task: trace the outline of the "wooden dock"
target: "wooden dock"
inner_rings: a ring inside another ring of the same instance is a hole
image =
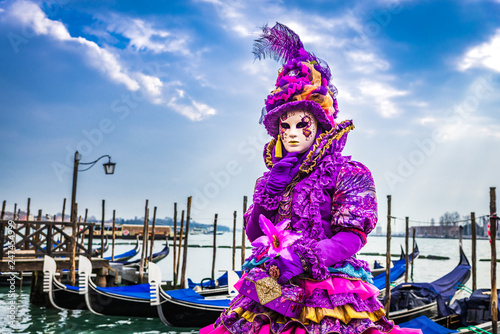
[[[0,272],[27,272],[42,271],[44,259],[43,258],[20,258],[15,260],[15,266],[13,271],[8,259],[4,259],[0,261]],[[92,265],[93,269],[100,269],[109,267],[109,261],[101,258],[91,258]],[[69,259],[65,258],[54,258],[57,264],[57,268],[63,270],[70,270],[70,263]],[[78,259],[75,260],[78,267]]]

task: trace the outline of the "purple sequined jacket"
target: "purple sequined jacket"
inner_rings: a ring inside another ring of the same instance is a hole
[[[361,163],[353,161],[347,156],[341,154],[346,142],[348,132],[354,128],[352,121],[344,121],[328,132],[321,134],[308,152],[307,156],[302,162],[300,169],[305,175],[295,185],[291,190],[277,196],[272,196],[266,192],[265,185],[269,172],[265,172],[263,176],[257,180],[255,191],[253,198],[253,203],[245,214],[245,222],[250,219],[252,211],[256,204],[267,210],[273,212],[274,216],[269,218],[275,223],[279,220],[290,217],[292,230],[301,232],[304,236],[291,246],[293,250],[301,253],[308,260],[311,270],[311,278],[321,280],[329,277],[334,270],[325,266],[322,261],[321,252],[317,246],[318,241],[331,237],[342,230],[357,233],[366,243],[366,235],[374,229],[377,221],[377,204],[374,183],[370,171]],[[334,265],[332,269],[343,268],[350,265],[354,270],[368,271],[367,262],[351,257]],[[264,154],[266,165],[270,170],[275,162],[274,153],[275,139],[266,145]],[[254,249],[253,255],[248,259],[260,257],[258,249]],[[339,276],[350,276],[341,270]]]

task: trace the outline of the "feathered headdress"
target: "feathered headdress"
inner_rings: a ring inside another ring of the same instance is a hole
[[[330,130],[335,124],[334,120],[338,112],[336,97],[337,91],[334,85],[330,83],[331,73],[327,63],[319,59],[313,54],[305,50],[299,36],[288,27],[280,23],[271,28],[266,25],[262,28],[263,34],[254,42],[253,51],[255,58],[260,60],[269,57],[284,64],[279,71],[274,90],[267,97],[262,111],[261,120],[270,135],[274,137],[278,136],[278,121],[280,116],[289,111],[299,109],[313,113],[324,130]]]

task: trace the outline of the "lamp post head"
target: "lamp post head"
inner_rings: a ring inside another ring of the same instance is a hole
[[[105,174],[109,175],[114,174],[115,167],[116,163],[111,162],[110,157],[108,162],[103,164],[104,170],[105,170]]]

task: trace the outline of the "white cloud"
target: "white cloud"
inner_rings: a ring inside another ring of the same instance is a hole
[[[123,84],[130,90],[136,91],[140,88],[139,84],[124,71],[116,56],[107,50],[98,46],[97,44],[82,37],[72,37],[65,26],[59,21],[50,20],[37,4],[27,1],[16,1],[10,8],[9,14],[20,22],[25,26],[29,26],[37,35],[46,35],[60,41],[76,43],[84,46],[87,59],[91,65],[107,75],[113,81]]]
[[[490,41],[484,43],[474,47],[467,52],[460,61],[457,67],[462,71],[466,70],[472,67],[485,67],[491,69],[500,73],[500,29],[498,29],[493,36]]]
[[[195,101],[189,97],[185,96],[185,92],[180,89],[176,89],[176,95],[170,99],[166,105],[181,114],[193,121],[200,121],[208,117],[216,114],[216,110],[205,104],[201,103]]]
[[[106,75],[110,80],[123,85],[129,90],[133,91],[142,90],[151,103],[162,104],[192,120],[201,120],[216,113],[215,109],[192,99],[182,90],[177,90],[177,98],[166,97],[171,95],[166,88],[170,86],[183,86],[177,80],[166,84],[158,77],[140,72],[129,72],[120,60],[119,56],[112,51],[82,37],[72,37],[62,22],[49,19],[37,4],[29,1],[22,0],[14,2],[8,11],[11,17],[32,30],[38,35],[45,35],[59,41],[76,44],[83,47],[85,59],[90,65]],[[152,39],[170,37],[170,33],[162,30],[154,30],[151,25],[140,20],[132,20],[128,27],[122,27],[123,31],[115,28],[130,39],[130,45],[139,50],[147,49],[156,52],[179,52],[186,55],[188,49],[184,47],[185,39],[174,38],[167,43],[153,41]],[[180,97],[184,101],[179,101]],[[168,103],[164,102],[170,99]]]
[[[425,126],[430,124],[434,124],[439,120],[436,118],[431,116],[427,116],[422,118],[417,119],[417,122],[421,125]]]
[[[190,54],[187,45],[186,37],[180,37],[166,30],[158,29],[153,28],[152,24],[139,19],[124,18],[113,15],[111,19],[103,18],[105,20],[109,20],[108,31],[119,33],[130,40],[129,45],[130,47],[139,51],[151,51],[154,53],[170,52],[179,53],[186,55]]]
[[[387,84],[380,82],[376,82],[369,80],[364,79],[360,83],[358,87],[363,95],[371,98],[371,103],[373,104],[380,115],[385,118],[391,118],[397,115],[401,112],[392,101],[391,99],[395,97],[403,96],[408,94],[408,92],[395,89]]]
[[[352,61],[353,65],[352,69],[358,72],[363,73],[372,73],[376,71],[384,71],[389,69],[389,63],[377,57],[374,53],[359,50],[357,51],[348,51],[344,54]]]

